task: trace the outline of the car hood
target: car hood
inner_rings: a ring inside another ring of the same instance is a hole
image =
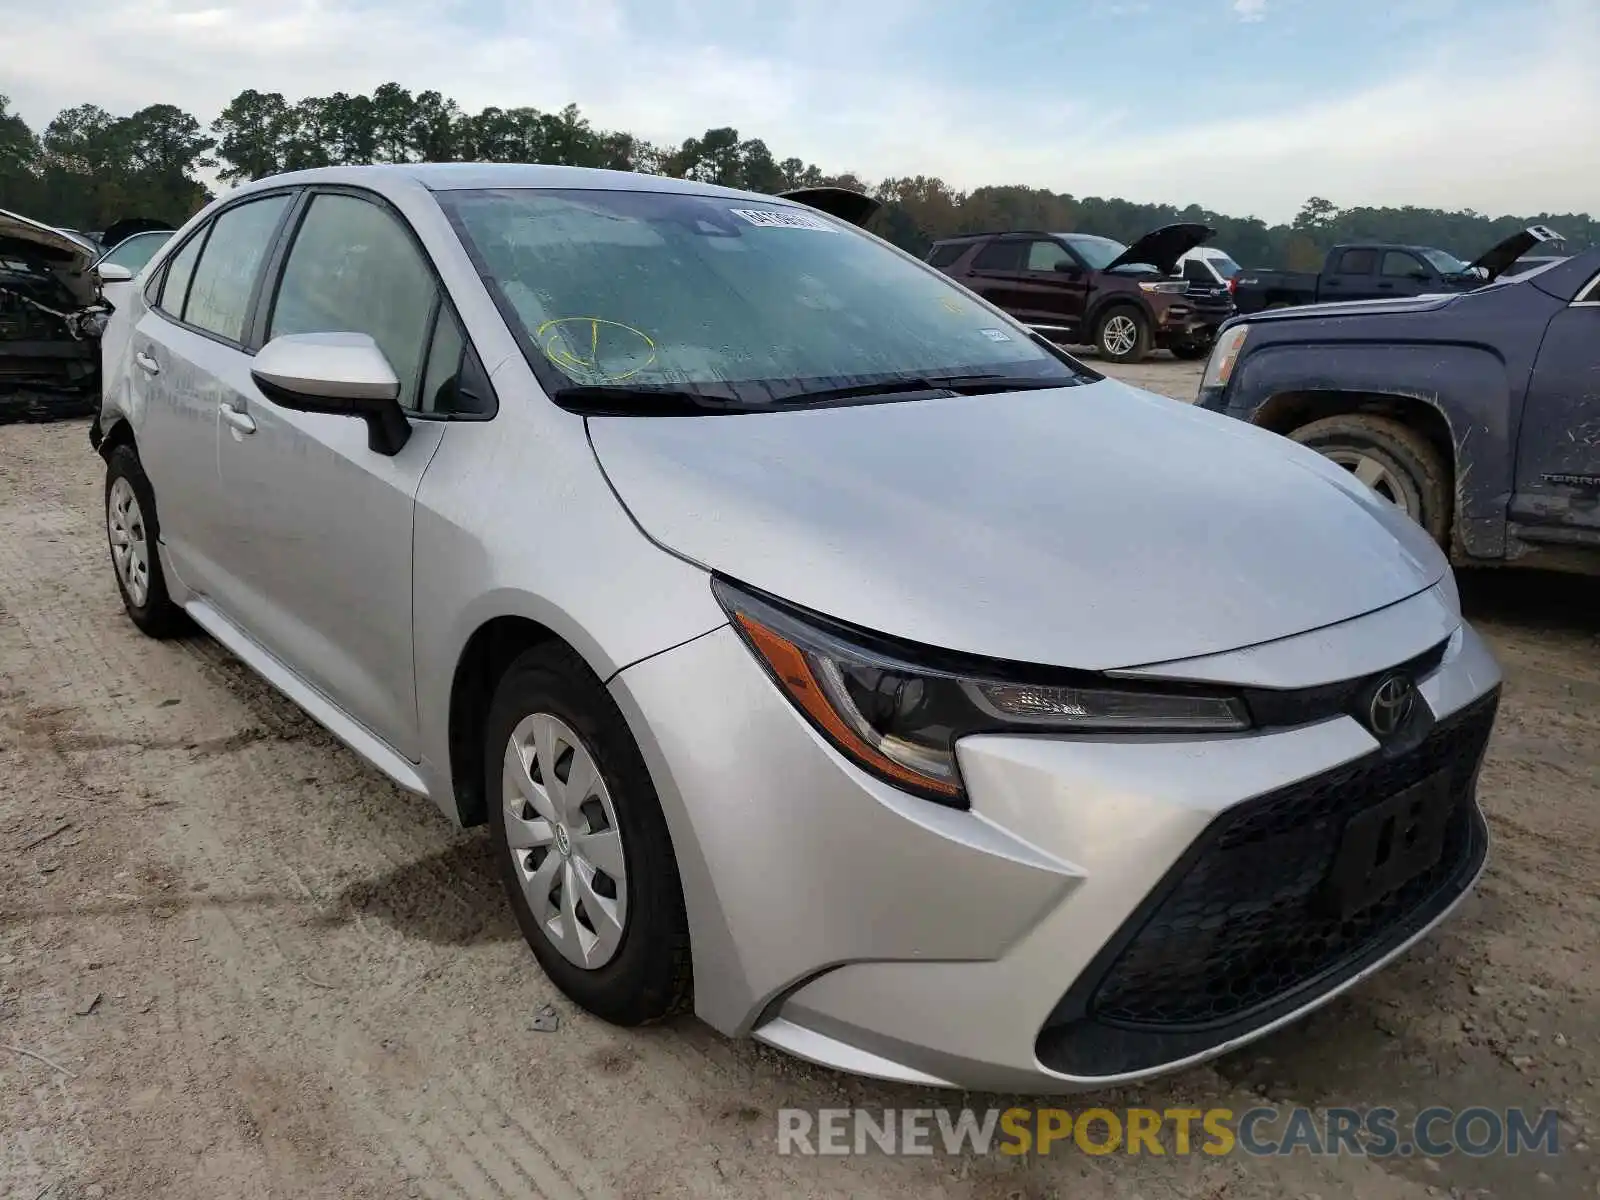
[[[1434,585],[1447,571],[1442,554],[1421,529],[1320,455],[1264,430],[1109,381],[1040,391],[749,415],[589,418],[590,436],[601,467],[643,533],[672,552],[800,606],[867,629],[950,650],[1022,662],[1107,670],[1211,654],[1301,633],[1389,605]]]
[[[1159,228],[1141,237],[1103,269],[1110,271],[1122,266],[1137,264],[1148,264],[1157,268],[1164,275],[1176,274],[1178,258],[1216,235],[1216,231],[1202,224],[1180,223]]]
[[[1482,269],[1486,274],[1486,280],[1491,282],[1533,247],[1548,242],[1560,242],[1564,240],[1559,234],[1545,226],[1535,224],[1509,237],[1484,252],[1468,266]]]
[[[1463,293],[1448,292],[1389,299],[1329,302],[1266,310],[1251,314],[1246,319],[1252,324],[1282,321],[1296,321],[1358,314],[1367,315],[1394,315],[1437,310],[1457,301]]]
[[[29,260],[50,273],[76,304],[87,305],[94,301],[96,293],[94,279],[88,269],[95,253],[92,249],[60,230],[11,212],[0,210],[0,250]]]

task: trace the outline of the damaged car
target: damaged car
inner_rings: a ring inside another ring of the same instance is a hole
[[[101,280],[124,282],[133,277],[126,268],[108,265],[102,271],[94,268],[97,252],[85,241],[26,217],[0,210],[0,414],[37,417],[91,414],[98,403],[100,388],[100,338],[113,308],[101,292]]]

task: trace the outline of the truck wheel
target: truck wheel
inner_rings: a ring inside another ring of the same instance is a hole
[[[1448,469],[1437,451],[1420,433],[1395,419],[1374,414],[1357,413],[1323,418],[1291,432],[1290,437],[1344,467],[1379,495],[1401,508],[1442,546],[1447,546],[1451,513],[1451,487]]]
[[[1118,363],[1138,363],[1150,353],[1152,339],[1149,323],[1142,312],[1132,306],[1120,305],[1104,311],[1096,324],[1095,345],[1101,357]]]

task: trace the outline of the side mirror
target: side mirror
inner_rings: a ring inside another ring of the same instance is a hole
[[[1412,279],[1421,282],[1429,282],[1434,277],[1427,272],[1419,269],[1415,270],[1410,273]]]
[[[1066,259],[1058,259],[1054,265],[1054,271],[1067,275],[1070,277],[1076,277],[1082,273],[1080,269],[1073,261]]]
[[[102,284],[130,282],[134,277],[134,273],[124,266],[116,263],[102,263],[95,268],[95,272]]]
[[[388,456],[398,454],[410,438],[411,426],[399,404],[400,384],[389,361],[370,336],[358,332],[283,335],[271,340],[256,355],[251,367],[251,377],[266,398],[287,410],[359,417],[367,422],[369,450]]]

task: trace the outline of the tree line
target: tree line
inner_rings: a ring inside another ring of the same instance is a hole
[[[1214,243],[1244,265],[1315,269],[1335,242],[1367,239],[1438,246],[1468,259],[1531,222],[1551,225],[1574,252],[1600,242],[1600,223],[1586,213],[1487,216],[1468,210],[1337,206],[1313,196],[1291,222],[1278,224],[1186,206],[1067,194],[1023,185],[985,185],[965,192],[931,176],[893,177],[871,183],[851,172],[831,173],[795,157],[778,159],[765,142],[728,127],[710,129],[677,145],[656,144],[624,131],[597,128],[572,104],[557,112],[492,106],[471,114],[437,91],[413,92],[389,82],[368,95],[339,92],[290,102],[281,93],[244,90],[208,126],[172,104],[155,104],[121,117],[89,103],[64,110],[37,134],[0,98],[0,207],[64,227],[96,230],[123,216],[155,217],[179,224],[211,198],[202,171],[230,185],[287,170],[329,165],[445,161],[533,162],[611,168],[700,180],[770,194],[797,187],[831,184],[870,192],[885,203],[872,225],[877,233],[919,256],[938,237],[990,229],[1040,229],[1090,232],[1128,242],[1158,226],[1177,221],[1198,221],[1218,230]]]

